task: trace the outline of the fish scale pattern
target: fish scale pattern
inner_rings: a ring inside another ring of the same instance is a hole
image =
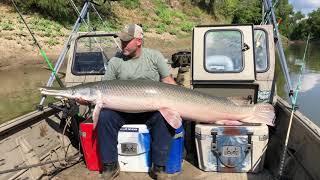
[[[239,106],[233,103],[228,98],[210,96],[206,94],[179,86],[152,81],[132,80],[113,80],[108,81],[94,82],[76,86],[61,90],[49,88],[44,88],[40,89],[42,94],[72,98],[81,98],[90,102],[98,104],[103,107],[125,112],[139,112],[156,111],[158,110],[162,113],[178,113],[183,118],[193,120],[200,122],[212,123],[215,122],[233,124],[237,122],[229,122],[234,121],[261,123],[264,123],[272,126],[274,125],[273,120],[275,116],[272,104],[261,103],[256,105]]]
[[[148,107],[153,108],[159,108],[167,106],[163,103],[170,103],[174,107],[181,106],[181,103],[185,104],[189,104],[195,108],[199,108],[199,107],[207,109],[210,111],[217,111],[229,113],[246,113],[254,106],[238,106],[234,104],[226,98],[222,97],[215,97],[211,96],[189,89],[179,86],[156,82],[152,81],[122,80],[112,80],[110,81],[105,81],[89,83],[78,87],[74,86],[75,92],[77,88],[94,88],[99,91],[103,94],[107,96],[118,97],[122,97],[126,99],[123,103],[126,101],[135,101],[138,107],[140,105],[142,106],[138,108],[146,108],[146,101]]]

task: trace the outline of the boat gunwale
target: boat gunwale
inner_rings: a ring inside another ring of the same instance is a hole
[[[11,120],[5,123],[1,124],[0,125],[0,141],[1,141],[11,135],[21,130],[22,130],[31,125],[41,121],[45,119],[45,117],[48,117],[56,113],[60,112],[60,110],[51,108],[49,107],[45,107],[42,111],[36,110],[18,117]],[[62,104],[59,102],[54,103],[54,104],[59,106]]]

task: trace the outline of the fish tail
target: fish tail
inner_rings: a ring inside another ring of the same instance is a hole
[[[266,124],[270,126],[274,126],[275,114],[274,107],[270,104],[265,103],[262,103],[255,105],[254,110],[251,116],[250,116],[246,118],[241,120],[242,122],[255,123],[255,122],[260,123]]]

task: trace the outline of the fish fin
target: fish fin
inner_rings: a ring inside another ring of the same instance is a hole
[[[240,121],[245,122],[252,123],[256,122],[266,124],[270,126],[274,126],[275,114],[274,108],[271,104],[265,103],[259,103],[261,104],[256,104],[254,108],[255,108],[251,116],[248,117],[240,120]]]
[[[224,125],[236,125],[234,126],[238,125],[242,125],[243,123],[239,121],[233,120],[219,120],[214,122],[215,124]]]
[[[164,118],[168,123],[171,126],[175,129],[177,129],[181,127],[182,123],[182,119],[180,115],[177,111],[167,108],[161,108],[159,111]]]
[[[95,129],[99,119],[100,112],[102,107],[102,103],[98,103],[94,106],[96,107],[94,108],[92,117],[93,121],[93,129]]]

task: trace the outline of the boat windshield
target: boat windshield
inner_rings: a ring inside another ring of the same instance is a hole
[[[76,41],[74,57],[72,67],[72,73],[76,75],[104,75],[108,60],[117,52],[117,46],[114,42],[113,36],[80,36]]]
[[[215,73],[216,72],[238,72],[242,71],[243,67],[242,39],[242,33],[238,30],[232,30],[228,29],[226,30],[213,30],[207,32],[205,36],[205,69],[209,72]]]
[[[267,35],[265,31],[261,29],[255,29],[254,32],[254,37],[255,53],[255,57],[256,71],[259,72],[263,72],[267,71],[268,67],[268,55],[267,50],[268,46],[267,41]]]

